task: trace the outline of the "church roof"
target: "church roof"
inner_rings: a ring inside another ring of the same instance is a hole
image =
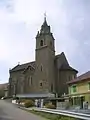
[[[73,71],[78,72],[78,71],[71,67],[68,62],[64,53],[63,51],[61,54],[55,56],[55,63],[56,67],[60,70],[69,70]],[[29,62],[24,64],[18,65],[11,69],[10,72],[13,72],[21,70],[26,70],[29,66],[35,69],[35,61],[31,61],[33,62]]]
[[[57,68],[60,69],[63,63],[64,64],[69,65],[69,64],[63,51],[62,53],[55,56],[55,63]]]
[[[73,68],[69,65],[65,64],[62,64],[62,67],[61,65],[60,70],[69,70],[79,72],[77,70]]]
[[[11,69],[10,72],[13,72],[26,69],[29,65],[30,66],[34,68],[35,70],[35,61],[31,61],[33,62],[29,62],[24,64],[18,65]]]
[[[56,67],[60,70],[69,70],[73,71],[78,72],[78,71],[71,67],[68,62],[64,53],[63,51],[61,54],[55,56],[55,61]]]

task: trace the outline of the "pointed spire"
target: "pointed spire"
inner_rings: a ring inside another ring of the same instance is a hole
[[[38,30],[36,37],[36,38],[39,37],[39,32]]]
[[[46,11],[44,14],[44,21],[41,27],[40,32],[37,33],[36,38],[40,36],[42,34],[51,34],[50,27],[47,23],[46,16]]]
[[[44,21],[43,26],[49,26],[47,24],[46,15],[46,11],[44,14]]]
[[[44,21],[46,21],[46,11],[44,14]]]

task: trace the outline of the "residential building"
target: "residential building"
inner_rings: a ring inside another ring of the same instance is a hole
[[[72,104],[74,105],[78,105],[79,107],[79,104],[81,108],[83,108],[83,104],[85,101],[88,102],[89,106],[90,104],[90,71],[89,71],[85,73],[70,81],[68,83],[69,89],[68,87],[69,91],[69,95],[68,95],[71,99]]]

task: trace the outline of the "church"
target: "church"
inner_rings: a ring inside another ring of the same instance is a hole
[[[35,59],[35,61],[31,61],[31,62],[23,64],[19,64],[13,68],[9,70],[10,77],[9,78],[9,96],[14,96],[12,95],[18,96],[25,97],[23,96],[30,97],[49,97],[50,95],[56,97],[54,96],[60,97],[63,95],[68,93],[68,87],[67,82],[77,77],[77,75],[78,71],[71,67],[68,62],[65,56],[64,52],[61,53],[57,55],[55,53],[55,40],[50,28],[50,27],[47,22],[46,17],[45,17],[42,25],[40,31],[37,32],[36,39]]]

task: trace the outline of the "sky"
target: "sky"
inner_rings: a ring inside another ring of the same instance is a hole
[[[3,83],[8,81],[9,77],[9,69],[13,68],[15,66],[19,63],[21,64],[35,60],[35,39],[37,32],[40,28],[44,20],[44,14],[46,11],[47,21],[48,23],[51,27],[51,29],[55,39],[55,44],[56,54],[58,54],[62,52],[65,52],[65,54],[71,66],[75,68],[79,71],[79,75],[90,70],[90,63],[89,65],[90,57],[90,6],[90,0],[32,0],[0,0],[0,83]]]

